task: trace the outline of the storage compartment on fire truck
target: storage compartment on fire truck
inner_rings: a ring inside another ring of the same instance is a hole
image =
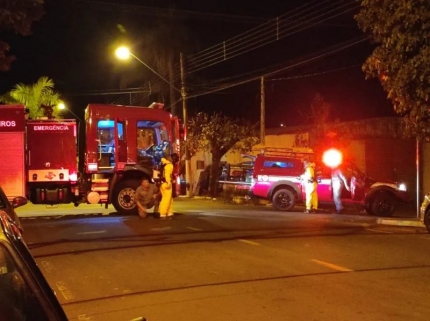
[[[1,145],[0,168],[0,184],[9,198],[11,198],[18,196],[25,196],[25,143],[24,139],[25,125],[25,119],[24,106],[16,105],[10,105],[6,106],[0,106],[0,139]]]
[[[77,180],[77,129],[75,120],[61,120],[49,119],[47,120],[32,120],[27,122],[27,141],[28,163],[28,185],[30,200],[36,204],[51,204],[70,203],[74,201],[74,197],[79,191]]]

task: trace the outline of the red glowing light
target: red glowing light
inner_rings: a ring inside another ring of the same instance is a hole
[[[323,163],[327,166],[333,168],[339,166],[342,162],[342,154],[339,150],[335,149],[330,149],[326,151],[325,151],[323,155]]]

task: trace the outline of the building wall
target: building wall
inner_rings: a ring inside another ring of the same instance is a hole
[[[409,192],[410,192],[411,198],[415,197],[417,191],[416,186],[416,144],[415,140],[410,140],[389,138],[372,139],[366,140],[365,157],[365,164],[366,172],[372,177],[376,179],[392,180],[393,181],[405,183]]]
[[[351,141],[349,148],[349,153],[348,157],[352,158],[357,166],[361,169],[365,171],[366,169],[365,155],[366,141],[364,140],[353,140],[355,141]]]

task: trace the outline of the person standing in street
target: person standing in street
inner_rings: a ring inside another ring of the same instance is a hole
[[[136,203],[138,210],[139,217],[143,219],[147,217],[147,210],[154,207],[154,212],[158,211],[159,202],[159,196],[158,189],[154,184],[150,183],[149,178],[145,177],[141,181],[141,185],[137,188],[136,193]]]
[[[306,208],[304,213],[316,213],[318,206],[317,183],[315,175],[315,163],[305,160],[304,162],[303,160],[304,168],[303,181],[305,189],[306,199]]]
[[[162,197],[159,208],[160,215],[160,219],[171,219],[173,216],[173,171],[174,167],[172,162],[172,158],[170,156],[166,156],[161,159],[162,164],[164,168],[163,172],[162,183],[160,189]]]
[[[341,199],[341,194],[343,189],[344,186],[347,191],[351,191],[347,183],[347,180],[339,166],[332,169],[331,181],[332,180],[333,197],[337,214],[341,214],[343,210],[343,205]]]

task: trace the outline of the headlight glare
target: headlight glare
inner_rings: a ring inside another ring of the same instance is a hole
[[[408,190],[407,189],[405,184],[403,183],[402,183],[398,185],[399,190],[404,191]]]

